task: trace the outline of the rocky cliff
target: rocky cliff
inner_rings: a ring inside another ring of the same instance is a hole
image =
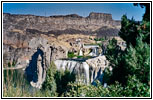
[[[112,33],[109,34],[114,35],[118,34],[116,32],[120,27],[120,21],[116,21],[112,19],[112,15],[110,14],[100,13],[96,13],[92,12],[86,17],[82,17],[78,15],[74,14],[62,16],[52,16],[48,17],[29,15],[21,15],[7,14],[3,14],[3,20],[5,32],[7,31],[11,31],[13,29],[22,30],[24,34],[25,33],[29,33],[36,34],[36,33],[41,34],[52,34],[50,33],[57,35],[64,33],[68,33],[73,34],[77,33],[88,34],[95,34],[93,33],[102,34],[106,34],[104,33],[96,33],[99,32],[103,27],[107,27],[112,30]]]
[[[83,17],[76,14],[67,15],[63,16],[64,15],[45,17],[41,16],[27,15],[19,15],[4,13],[3,16],[3,52],[4,58],[3,56],[4,62],[12,61],[11,62],[15,61],[22,56],[26,56],[27,55],[25,52],[29,51],[29,47],[28,43],[31,39],[35,38],[42,37],[48,40],[51,45],[53,45],[54,51],[55,56],[53,58],[57,59],[59,55],[56,53],[66,52],[68,51],[63,51],[63,48],[68,47],[69,43],[68,45],[69,38],[65,38],[65,35],[63,39],[58,37],[68,34],[67,35],[66,37],[70,36],[73,37],[72,34],[82,34],[78,36],[80,37],[81,35],[96,36],[100,37],[103,36],[108,36],[117,35],[118,32],[120,28],[120,21],[116,21],[112,19],[112,15],[110,14],[101,13],[97,13],[91,12],[88,17]],[[87,38],[81,40],[83,40],[90,41],[85,39],[87,39]]]
[[[81,76],[85,76],[84,82],[88,84],[93,82],[97,79],[101,80],[102,73],[104,69],[107,65],[106,58],[104,57],[99,57],[87,60],[86,62],[77,62],[73,61],[59,60],[67,57],[67,51],[71,49],[73,41],[75,43],[78,38],[82,40],[82,42],[87,43],[91,43],[95,40],[90,40],[90,36],[96,37],[109,36],[116,36],[121,26],[120,21],[116,21],[112,19],[112,14],[98,13],[91,12],[88,17],[83,17],[76,14],[55,16],[51,16],[47,17],[30,15],[22,15],[8,14],[4,13],[3,16],[3,66],[7,66],[8,62],[12,63],[16,62],[16,68],[24,68],[27,75],[32,86],[36,87],[41,88],[41,84],[45,81],[46,71],[51,61],[54,61],[58,69],[69,67],[67,68],[71,71],[71,73],[73,69],[77,74]]]

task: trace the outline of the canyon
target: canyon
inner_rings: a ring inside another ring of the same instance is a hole
[[[61,60],[68,57],[66,56],[70,50],[73,51],[73,50],[77,51],[81,48],[72,45],[77,39],[81,39],[81,43],[87,44],[91,44],[95,42],[93,38],[97,38],[112,37],[117,36],[121,26],[121,22],[117,20],[113,20],[111,14],[91,12],[88,17],[83,17],[76,14],[64,15],[49,16],[49,17],[30,15],[23,15],[15,14],[3,13],[3,67],[7,67],[8,62],[9,64],[15,63],[15,68],[23,68],[26,72],[29,77],[31,77],[30,81],[32,86],[39,88],[41,88],[41,84],[44,82],[47,69],[52,61],[54,62],[58,69],[69,67],[68,68],[71,72],[75,71],[77,73],[82,74],[86,77],[84,80],[86,84],[91,83],[97,78],[99,78],[104,70],[108,65],[108,63],[104,55],[94,58],[88,59],[82,62],[67,60]],[[37,76],[37,80],[33,77]],[[84,70],[83,72],[80,70]],[[37,72],[35,71],[40,70]]]

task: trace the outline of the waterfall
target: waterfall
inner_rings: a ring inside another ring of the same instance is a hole
[[[95,80],[99,80],[101,83],[103,79],[103,72],[104,70],[108,65],[107,61],[105,56],[97,56],[99,57],[92,58],[85,61],[79,62],[81,61],[67,60],[55,60],[54,62],[58,70],[63,69],[61,70],[66,70],[67,68],[70,72],[74,72],[78,78],[75,80],[79,82],[81,81],[81,82],[86,84],[93,83],[94,83]]]
[[[54,62],[58,70],[62,70],[60,69],[64,70],[68,69],[69,71],[75,73],[77,76],[83,78],[81,79],[77,79],[77,80],[82,82],[86,84],[90,83],[89,82],[89,67],[87,63],[86,62],[82,62],[67,60],[58,60],[54,61]]]
[[[86,83],[89,84],[89,65],[85,62],[83,62],[83,66],[85,71]]]

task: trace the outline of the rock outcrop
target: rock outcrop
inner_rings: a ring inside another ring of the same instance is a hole
[[[28,33],[37,34],[35,33],[42,34],[40,33],[47,34],[51,34],[59,35],[64,33],[69,34],[81,33],[84,34],[95,34],[93,33],[100,34],[105,34],[103,33],[95,33],[98,32],[103,28],[101,27],[108,26],[111,30],[112,28],[112,32],[119,29],[120,25],[120,21],[116,21],[112,19],[112,15],[110,14],[100,13],[96,13],[92,12],[86,17],[82,17],[75,14],[63,16],[52,16],[48,17],[29,15],[22,15],[8,14],[4,13],[3,15],[4,29],[5,29],[4,34],[6,30],[7,31],[10,31],[14,29],[21,30],[24,32],[22,33]],[[114,34],[110,33],[110,35],[114,35],[113,34],[117,35],[116,31]]]
[[[95,79],[96,80],[100,80],[98,81],[102,82],[103,75],[102,77],[103,74],[103,70],[104,71],[107,66],[108,68],[108,62],[105,56],[104,55],[102,56],[98,56],[98,57],[86,60],[86,62],[89,66],[90,74],[90,82],[93,83]]]
[[[39,37],[35,38],[35,37],[31,39],[28,44],[28,49],[25,53],[24,51],[23,54],[20,58],[18,58],[16,66],[16,68],[23,68],[25,71],[25,75],[26,75],[28,80],[32,86],[37,88],[41,88],[42,83],[45,81],[46,74],[46,70],[47,70],[51,62],[51,60],[59,59],[63,57],[62,54],[65,55],[67,55],[64,53],[66,53],[64,49],[61,48],[63,47],[56,47],[58,48],[51,46],[53,45],[50,45],[46,39]],[[54,54],[54,52],[55,52],[57,51],[59,52]],[[65,56],[64,57],[65,59]]]

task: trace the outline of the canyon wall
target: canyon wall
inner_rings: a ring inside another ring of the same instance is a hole
[[[76,72],[77,75],[81,76],[85,76],[85,79],[83,80],[86,84],[94,82],[97,79],[101,80],[102,73],[107,65],[106,58],[104,57],[100,58],[98,57],[94,59],[90,59],[85,62],[80,62],[61,60],[60,59],[67,57],[67,53],[69,49],[63,44],[63,41],[69,43],[69,41],[63,39],[58,36],[63,36],[64,39],[74,40],[80,38],[85,41],[90,41],[85,37],[80,37],[83,35],[99,37],[108,36],[117,36],[119,30],[121,26],[120,21],[113,20],[111,14],[100,13],[96,13],[92,12],[87,17],[83,17],[76,14],[67,15],[51,16],[47,17],[30,15],[19,15],[4,13],[3,16],[3,66],[6,67],[9,61],[10,63],[17,62],[15,67],[19,68],[23,67],[30,78],[29,80],[32,86],[40,88],[45,79],[46,71],[51,61],[54,61],[58,69],[69,67],[68,68],[72,73],[72,70]],[[73,36],[73,34],[79,34],[75,39]]]
[[[23,15],[13,14],[3,13],[3,53],[4,57],[3,58],[6,63],[9,61],[15,61],[22,56],[26,56],[25,52],[29,51],[29,45],[28,43],[31,39],[36,38],[42,37],[42,35],[44,35],[48,38],[45,39],[49,39],[52,41],[48,43],[53,46],[55,53],[62,52],[68,52],[66,51],[61,51],[65,48],[64,47],[62,43],[60,47],[56,44],[63,40],[57,40],[57,42],[53,43],[55,41],[51,38],[54,38],[56,42],[57,35],[58,36],[60,36],[64,34],[83,34],[87,35],[92,36],[92,35],[100,37],[103,36],[112,36],[117,35],[121,25],[119,21],[113,20],[111,14],[99,13],[91,12],[88,17],[83,17],[76,14],[66,15],[51,16],[47,17],[41,16],[27,15]],[[58,58],[59,55],[55,55],[58,56],[56,57],[52,57],[56,59]],[[55,45],[56,47],[55,49],[54,47]]]
[[[36,33],[41,34],[39,33],[48,34],[52,34],[50,33],[57,35],[64,33],[68,33],[73,34],[77,33],[88,34],[93,34],[99,32],[103,27],[107,28],[112,29],[112,33],[109,33],[113,35],[113,33],[116,34],[118,34],[113,31],[117,30],[116,31],[120,28],[120,21],[116,21],[112,19],[112,15],[110,14],[100,13],[96,13],[92,12],[86,17],[82,17],[78,15],[74,14],[62,16],[52,16],[48,17],[29,15],[23,15],[5,14],[4,12],[3,17],[3,23],[4,33],[13,30],[13,29],[20,30],[24,33],[31,33],[35,34]],[[106,34],[101,32],[97,34]],[[55,34],[56,33],[58,34]]]

